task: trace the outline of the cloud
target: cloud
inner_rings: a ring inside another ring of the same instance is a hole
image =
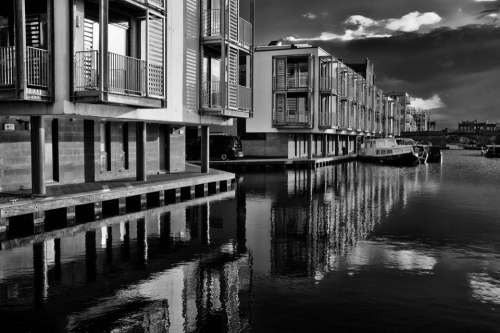
[[[429,25],[433,25],[439,23],[442,19],[439,15],[433,12],[421,13],[417,11],[405,15],[398,19],[389,19],[387,25],[386,23],[386,28],[390,30],[395,31],[412,32],[417,31],[423,26]]]
[[[411,106],[417,109],[424,110],[431,110],[440,109],[446,107],[445,103],[443,102],[441,98],[438,94],[434,94],[433,96],[427,99],[422,98],[414,97],[411,98]]]
[[[304,14],[301,16],[309,20],[313,20],[317,19],[318,15],[314,13],[310,12],[308,12]]]
[[[399,18],[393,18],[377,20],[361,15],[353,15],[347,18],[344,22],[345,28],[343,33],[329,32],[323,32],[316,36],[308,37],[303,37],[291,36],[285,37],[285,40],[292,42],[313,41],[329,41],[333,40],[350,41],[360,39],[383,38],[391,37],[396,32],[414,32],[420,30],[421,27],[439,23],[443,19],[436,13],[432,12],[422,13],[416,11],[407,14]],[[304,17],[313,20],[319,16],[311,12],[301,15]]]

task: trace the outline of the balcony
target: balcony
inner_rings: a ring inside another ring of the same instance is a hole
[[[225,12],[225,27],[222,27],[221,22],[221,9],[211,9],[202,11],[202,37],[208,42],[212,41],[219,42],[222,37],[223,31],[225,31],[225,39],[233,43],[246,50],[252,49],[253,45],[253,24],[233,13],[230,13],[227,9]]]
[[[28,46],[26,49],[26,61],[25,76],[27,89],[25,96],[25,100],[46,101],[50,99],[50,58],[48,50]],[[17,86],[16,53],[15,45],[7,47],[0,47],[0,95],[3,99],[12,100],[18,99],[16,94]]]
[[[224,83],[217,81],[211,81],[202,83],[201,94],[201,106],[204,111],[226,115],[248,117],[253,108],[252,101],[252,89],[248,87]],[[225,94],[226,98],[224,102],[222,95],[223,89],[226,89]]]
[[[273,119],[272,119],[274,127],[289,128],[311,128],[311,116],[309,110],[304,110],[294,115],[289,113],[287,114],[283,112],[273,112]]]
[[[337,78],[335,77],[321,76],[320,79],[320,91],[324,93],[329,93],[336,94],[338,93],[337,88]]]
[[[91,101],[96,101],[122,104],[134,105],[146,107],[160,107],[163,96],[163,70],[161,66],[149,65],[143,60],[110,52],[107,53],[108,63],[107,83],[101,87],[102,76],[100,72],[100,52],[95,50],[93,51],[84,51],[76,52],[74,62],[74,92],[76,98]]]
[[[309,73],[302,73],[293,75],[282,76],[273,76],[273,90],[276,91],[304,90],[310,90],[310,82]]]

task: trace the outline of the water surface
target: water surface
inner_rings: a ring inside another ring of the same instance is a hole
[[[470,151],[445,151],[442,164],[424,165],[412,168],[393,168],[354,162],[315,170],[242,174],[235,198],[208,202],[198,206],[151,210],[140,216],[135,215],[42,236],[3,241],[0,253],[0,323],[4,332],[247,332],[415,331],[500,332],[500,160],[485,159]]]

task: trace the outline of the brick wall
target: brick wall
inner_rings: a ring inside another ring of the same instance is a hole
[[[101,137],[101,124],[98,120],[90,123],[93,134],[93,141],[85,151],[84,134],[84,119],[77,119],[61,118],[57,120],[58,157],[59,167],[53,168],[52,148],[53,144],[52,132],[53,118],[44,118],[46,143],[45,169],[46,179],[49,186],[54,179],[60,184],[85,183],[85,158],[95,169],[95,181],[128,178],[136,178],[136,123],[110,122],[111,144],[111,170],[108,170]],[[29,123],[29,117],[16,117],[15,119],[0,117],[0,191],[12,191],[31,188],[31,155]],[[185,128],[179,128],[169,131],[167,126],[156,124],[148,124],[146,150],[148,175],[158,174],[167,170],[161,170],[160,158],[168,158],[172,172],[185,172]],[[160,140],[165,138],[165,135],[170,135],[171,148],[165,150],[165,155],[160,157]],[[6,132],[2,126],[6,123],[15,123],[15,130]],[[124,133],[128,133],[128,163],[125,163],[126,159]],[[160,137],[160,130],[165,131]]]

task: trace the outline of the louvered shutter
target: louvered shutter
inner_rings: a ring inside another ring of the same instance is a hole
[[[26,15],[26,42],[27,46],[31,46],[37,48],[41,48],[45,46],[45,40],[43,30],[44,29],[43,24],[44,20],[42,15]]]
[[[230,40],[236,43],[238,43],[239,27],[239,0],[228,0],[227,23],[228,21],[228,30],[227,32]]]
[[[165,51],[164,18],[150,13],[149,19],[148,34],[148,67],[147,71],[148,79],[148,96],[164,98],[164,57]]]
[[[285,90],[286,86],[286,58],[282,57],[278,58],[274,58],[274,81],[275,89],[278,90]]]
[[[228,103],[228,107],[232,109],[238,109],[239,105],[239,53],[238,49],[230,46],[228,48],[228,65],[227,63],[228,71],[228,79],[227,77],[228,84],[227,93]]]

